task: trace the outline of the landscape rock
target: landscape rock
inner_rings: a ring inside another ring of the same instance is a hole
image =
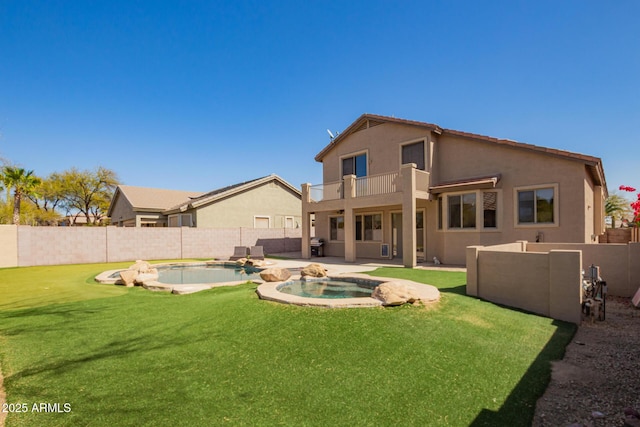
[[[326,277],[327,275],[326,271],[322,265],[316,263],[312,263],[302,269],[300,273],[301,277]]]
[[[135,283],[138,284],[142,284],[146,282],[155,281],[157,281],[159,277],[157,269],[150,269],[143,273],[139,273],[135,279]]]
[[[124,270],[120,272],[120,277],[125,286],[130,287],[134,286],[136,278],[137,278],[138,274],[139,274],[137,270]]]
[[[261,267],[265,265],[266,265],[266,261],[262,260],[254,259],[247,259],[245,262],[245,266]]]
[[[393,306],[396,305],[401,305],[407,303],[413,303],[420,298],[417,298],[408,286],[402,283],[392,282],[385,282],[376,287],[372,293],[372,297],[382,301],[383,305]]]
[[[241,266],[243,266],[247,263],[248,259],[246,258],[241,258],[235,261],[236,265]]]
[[[269,282],[280,282],[288,280],[291,276],[291,272],[288,269],[276,267],[272,267],[264,270],[260,272],[260,276],[264,281]]]
[[[130,268],[129,266],[129,270],[134,270],[140,273],[144,273],[151,269],[152,268],[150,264],[148,262],[140,260],[136,260],[135,264],[133,264]]]

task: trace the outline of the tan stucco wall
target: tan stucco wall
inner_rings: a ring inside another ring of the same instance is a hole
[[[592,236],[600,234],[602,216],[598,210],[602,210],[602,192],[588,177],[584,163],[531,150],[490,142],[465,138],[449,134],[436,135],[424,128],[392,123],[384,123],[349,135],[326,154],[323,160],[323,175],[325,183],[341,181],[341,158],[363,152],[368,155],[368,176],[400,170],[401,144],[422,140],[426,141],[426,167],[431,173],[431,185],[468,178],[502,174],[496,188],[499,192],[498,228],[494,230],[482,230],[481,217],[475,230],[446,230],[447,217],[443,218],[444,228],[438,230],[438,206],[436,201],[418,200],[418,208],[426,208],[426,257],[429,261],[435,256],[447,264],[465,265],[465,247],[473,245],[490,245],[521,240],[534,241],[538,235],[545,242],[593,243]],[[532,186],[551,186],[558,189],[555,195],[557,215],[555,224],[517,224],[517,189],[525,189]],[[329,235],[327,215],[316,211],[316,235],[325,238]],[[392,207],[362,209],[371,212],[385,212],[383,223],[386,243],[390,240],[390,221],[387,216]],[[375,257],[376,250],[368,244],[356,243],[357,257]],[[326,253],[341,257],[345,253],[339,243],[328,243]],[[344,208],[339,205],[344,202],[336,199],[334,213]]]
[[[235,195],[226,199],[218,201],[207,206],[200,207],[195,211],[194,218],[195,223],[198,228],[243,227],[254,228],[254,216],[268,216],[270,220],[270,228],[284,228],[285,216],[294,216],[294,228],[301,227],[301,214],[302,208],[300,197],[273,180],[261,186]]]
[[[18,266],[18,255],[17,226],[13,225],[0,225],[0,240],[1,244],[0,257],[0,268],[9,267],[14,267]]]
[[[368,129],[362,130],[350,135],[327,154],[323,160],[323,182],[333,182],[341,180],[341,157],[366,151],[368,155],[368,175],[375,175],[399,170],[401,165],[401,151],[400,144],[419,140],[424,138],[432,140],[431,132],[423,128],[389,123],[385,123]]]
[[[510,245],[502,245],[498,247],[488,248],[478,246],[466,248],[467,264],[467,295],[476,296],[497,303],[522,309],[557,319],[579,324],[581,320],[581,251],[553,250],[547,253],[531,252],[523,252],[524,242]]]
[[[618,244],[575,244],[547,243],[541,244],[527,243],[527,251],[540,252],[555,250],[582,250],[582,269],[588,271],[589,266],[593,264],[600,267],[602,277],[607,283],[610,294],[623,297],[632,297],[640,286],[639,280],[634,280],[633,276],[640,280],[640,243]]]

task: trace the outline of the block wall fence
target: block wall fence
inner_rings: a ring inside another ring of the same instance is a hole
[[[264,246],[264,253],[301,252],[301,229],[281,228],[277,229],[228,228],[214,229],[192,228],[162,228],[96,227],[40,227],[5,225],[0,225],[0,267],[6,267],[109,262],[128,261],[139,259],[227,258],[233,254],[235,246]]]
[[[467,295],[474,296],[493,302],[522,309],[557,319],[579,324],[581,320],[582,286],[582,270],[587,271],[591,264],[599,266],[602,279],[608,283],[608,295],[623,297],[632,297],[640,286],[640,243],[614,244],[579,244],[529,243],[524,240],[515,243],[491,246],[471,246],[466,248],[467,284]]]

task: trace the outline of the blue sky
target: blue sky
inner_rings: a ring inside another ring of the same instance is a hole
[[[115,170],[124,184],[203,191],[275,173],[295,185],[322,182],[321,167],[313,158],[330,140],[326,130],[341,131],[364,112],[429,122],[449,128],[602,157],[610,192],[622,184],[640,188],[640,3],[636,1],[397,1],[57,1],[3,0],[0,5],[0,156],[44,176],[73,167],[92,169],[99,165]]]

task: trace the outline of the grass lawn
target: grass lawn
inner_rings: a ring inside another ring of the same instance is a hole
[[[573,325],[505,308],[464,296],[465,274],[394,268],[376,270],[373,275],[405,278],[439,286],[443,300],[433,308],[415,307],[343,309],[304,308],[259,300],[251,284],[181,296],[93,283],[93,277],[102,271],[131,263],[0,269],[0,362],[9,404],[26,404],[27,413],[8,413],[7,426],[89,425],[93,426],[264,425],[327,426],[442,425],[530,426],[536,401],[550,380],[550,360],[559,359],[576,329]],[[60,413],[35,412],[32,405],[59,403]]]

